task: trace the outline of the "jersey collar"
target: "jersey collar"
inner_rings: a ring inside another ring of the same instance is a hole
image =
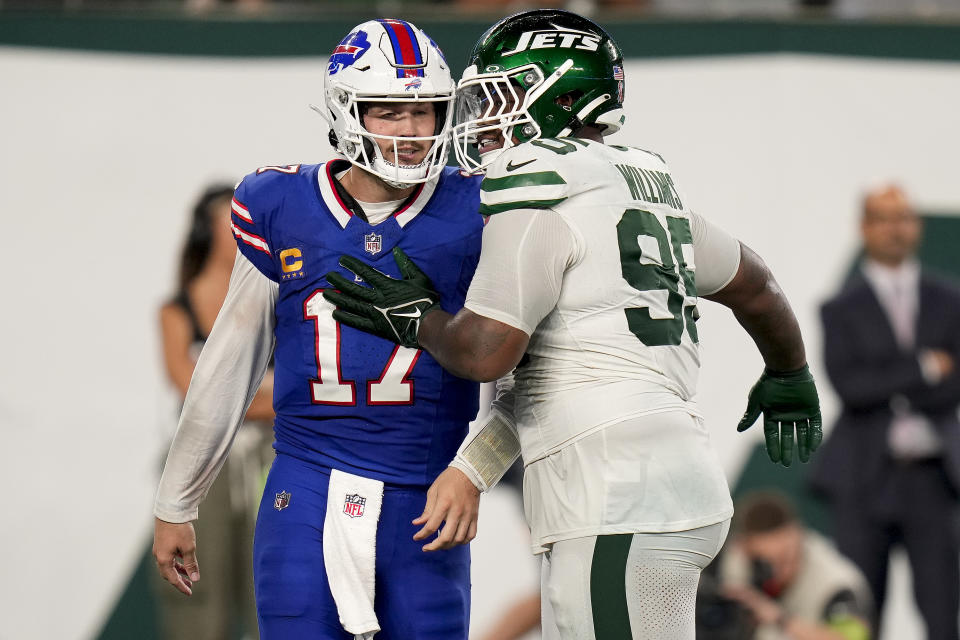
[[[345,228],[350,219],[356,216],[366,221],[362,208],[350,194],[346,191],[334,176],[348,167],[350,163],[345,160],[336,159],[321,165],[317,178],[320,194],[328,209],[341,226]],[[419,214],[430,200],[438,184],[439,176],[421,184],[398,208],[392,215],[398,224],[402,228]]]

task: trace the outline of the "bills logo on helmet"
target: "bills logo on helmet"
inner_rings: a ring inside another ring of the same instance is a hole
[[[559,27],[552,25],[554,29],[546,30],[540,30],[524,32],[513,50],[505,51],[500,55],[505,56],[512,55],[528,49],[563,48],[573,48],[591,51],[597,51],[601,40],[601,36],[591,32]]]
[[[334,50],[329,60],[328,67],[328,74],[333,75],[354,64],[371,46],[366,31],[359,30],[348,35],[341,42]]]
[[[417,90],[421,88],[422,84],[422,80],[420,78],[416,78],[408,82],[404,86],[406,91]]]

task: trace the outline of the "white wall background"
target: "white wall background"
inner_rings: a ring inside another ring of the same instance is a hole
[[[172,292],[177,257],[190,205],[208,180],[235,180],[259,165],[322,161],[330,156],[324,124],[306,105],[321,100],[322,59],[235,60],[121,55],[0,48],[0,216],[3,231],[0,336],[4,367],[0,377],[0,483],[6,496],[0,514],[0,547],[5,551],[0,589],[0,639],[90,638],[97,632],[126,583],[151,531],[151,501],[174,409],[162,375],[156,317],[159,303]],[[955,156],[960,146],[960,64],[767,55],[628,62],[628,127],[612,141],[657,150],[666,157],[688,202],[758,250],[773,268],[799,316],[829,422],[838,408],[821,366],[817,305],[834,289],[855,247],[858,198],[866,184],[895,177],[922,207],[960,208]],[[705,359],[700,395],[724,466],[733,478],[760,433],[734,434],[746,393],[763,365],[748,339],[725,310],[705,302],[699,327]],[[475,581],[477,627],[501,599],[536,583],[535,573],[500,586],[489,563],[517,566],[495,536],[510,538],[519,514],[502,505],[498,516],[481,524],[492,543],[475,545],[475,564],[489,569]],[[894,590],[895,637],[920,637],[903,580]]]

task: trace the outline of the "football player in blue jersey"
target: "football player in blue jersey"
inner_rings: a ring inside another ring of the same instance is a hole
[[[479,180],[445,166],[455,85],[439,47],[422,31],[405,21],[389,19],[361,23],[336,48],[326,69],[324,116],[330,124],[330,140],[342,157],[326,163],[263,167],[246,176],[234,192],[232,226],[239,248],[227,298],[195,370],[156,498],[154,554],[163,577],[188,596],[200,577],[193,525],[202,499],[221,466],[248,405],[273,354],[276,460],[268,477],[256,527],[254,561],[258,615],[262,638],[350,639],[355,638],[448,640],[467,637],[469,610],[469,551],[460,544],[472,538],[476,529],[466,526],[425,544],[422,526],[428,487],[452,459],[478,409],[478,385],[446,372],[427,352],[399,345],[338,324],[321,292],[330,286],[325,277],[343,254],[362,257],[395,276],[401,276],[391,251],[399,246],[429,274],[448,311],[460,309],[478,260],[483,225],[479,209]],[[450,501],[476,508],[479,494],[471,487]]]

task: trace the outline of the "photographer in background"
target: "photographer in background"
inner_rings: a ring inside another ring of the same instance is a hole
[[[780,493],[758,491],[736,504],[730,543],[721,556],[719,570],[722,595],[738,603],[751,613],[757,624],[755,640],[866,640],[870,639],[871,595],[865,579],[856,566],[816,532],[806,529],[798,519],[789,500]]]

